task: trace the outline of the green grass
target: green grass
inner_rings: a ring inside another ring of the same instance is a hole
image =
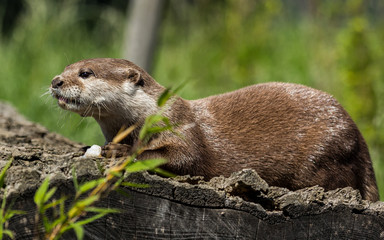
[[[318,3],[319,7],[310,14],[298,14],[279,0],[251,1],[242,4],[229,0],[220,4],[210,4],[201,0],[190,6],[185,2],[180,5],[174,4],[178,9],[168,8],[164,18],[159,45],[152,74],[157,81],[166,86],[174,86],[184,82],[188,83],[181,95],[188,99],[195,99],[236,89],[256,83],[275,81],[302,83],[330,93],[338,99],[357,123],[369,145],[381,194],[384,198],[384,136],[383,132],[384,110],[384,75],[384,31],[381,27],[384,19],[378,15],[372,21],[360,0],[349,0],[342,7],[330,0]],[[41,123],[49,129],[86,144],[102,144],[104,140],[97,124],[91,119],[82,119],[74,114],[60,110],[49,95],[42,96],[47,90],[52,78],[63,70],[66,65],[85,58],[100,57],[121,57],[124,23],[124,16],[122,12],[112,8],[104,7],[100,18],[91,29],[87,21],[95,16],[79,10],[79,1],[72,0],[60,3],[46,0],[28,0],[26,10],[10,38],[0,38],[0,94],[0,98],[9,101],[31,120]]]

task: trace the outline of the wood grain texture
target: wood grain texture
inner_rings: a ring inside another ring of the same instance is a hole
[[[101,201],[99,206],[121,209],[121,213],[109,215],[86,226],[86,239],[384,239],[384,221],[383,216],[353,212],[355,211],[347,206],[335,211],[325,211],[319,214],[302,215],[296,218],[287,218],[283,221],[270,223],[271,221],[258,218],[254,214],[240,210],[225,208],[215,208],[196,206],[131,190],[127,190],[130,196],[128,197],[115,193],[110,194],[108,198]],[[34,225],[33,218],[35,207],[32,201],[32,197],[27,197],[22,200],[16,201],[14,206],[28,211],[28,215],[15,217],[9,222],[10,229],[16,233],[17,239],[31,239],[34,235]],[[62,239],[74,239],[74,233],[69,233]],[[285,215],[281,211],[277,214]]]

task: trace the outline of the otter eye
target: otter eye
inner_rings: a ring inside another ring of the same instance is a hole
[[[89,76],[93,74],[92,72],[86,71],[82,71],[84,72],[80,72],[79,75],[81,78],[85,79],[89,77]]]

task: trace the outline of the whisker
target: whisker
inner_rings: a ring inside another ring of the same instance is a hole
[[[42,98],[45,105],[48,105],[50,107],[54,106],[58,107],[56,103],[56,106],[55,104],[51,104],[51,101],[53,103],[52,99],[53,101],[53,99],[47,96],[40,96],[40,98]],[[48,104],[49,102],[50,104]]]
[[[98,117],[100,121],[101,113],[101,106],[99,105],[97,105],[98,110],[99,114]]]
[[[60,117],[59,119],[58,117],[57,124],[60,129],[64,128],[66,121],[67,123],[66,119],[67,119],[71,116],[69,112],[65,111],[60,108],[59,107],[60,111]]]
[[[87,116],[90,112],[92,107],[91,105],[88,105],[83,114],[83,116]]]
[[[92,107],[91,105],[88,105],[86,109],[83,114],[85,116],[87,116],[90,111],[91,111]],[[78,127],[82,124],[83,120],[84,122],[86,118],[84,117],[83,116],[79,122],[76,127]],[[90,114],[93,115],[93,114],[94,113]]]
[[[110,108],[108,107],[106,103],[103,103],[102,105],[107,112],[110,112]]]
[[[67,61],[67,64],[70,64],[70,62],[67,54],[65,52],[64,54]]]
[[[84,117],[83,116],[76,126],[77,129],[80,125],[81,125],[83,121],[85,121],[86,118]]]
[[[88,104],[87,113],[86,111],[87,115],[88,115],[90,112],[92,116],[93,115],[92,106],[92,104],[90,104],[89,106]],[[91,113],[91,111],[92,111],[92,112]]]
[[[44,96],[52,94],[51,93],[49,89],[47,91],[40,95],[40,97],[44,97]]]

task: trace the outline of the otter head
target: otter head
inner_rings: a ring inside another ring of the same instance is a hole
[[[149,74],[134,64],[126,60],[120,59],[101,58],[99,59],[89,59],[77,62],[66,67],[63,73],[55,77],[51,82],[50,91],[51,95],[58,100],[58,104],[61,108],[78,113],[82,116],[92,116],[99,122],[105,136],[106,132],[110,132],[109,128],[120,128],[143,120],[148,115],[154,113],[157,109],[156,102],[164,88],[154,81]]]

